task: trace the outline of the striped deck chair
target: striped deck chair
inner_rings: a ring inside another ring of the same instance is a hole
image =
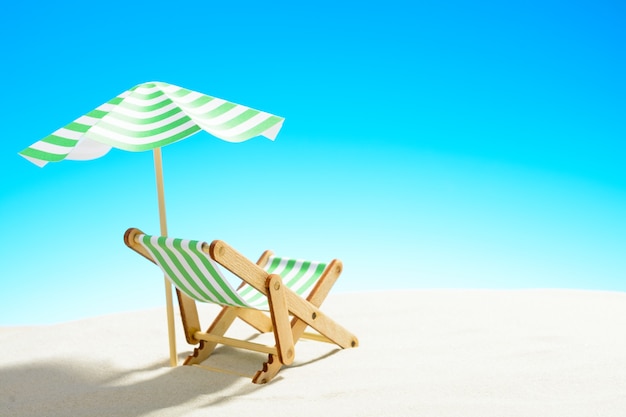
[[[183,365],[198,365],[207,359],[218,344],[222,344],[268,354],[268,359],[252,378],[252,382],[260,384],[269,382],[283,366],[291,364],[295,356],[295,343],[301,338],[333,343],[343,348],[355,347],[359,344],[357,338],[321,311],[319,307],[341,273],[342,265],[338,259],[327,264],[275,257],[270,250],[263,253],[257,263],[253,263],[223,241],[215,240],[210,245],[204,242],[146,235],[138,229],[129,228],[124,235],[126,245],[160,267],[168,279],[175,285],[186,339],[189,344],[198,345]],[[273,332],[276,345],[270,346],[224,336],[226,331],[238,317],[262,333]],[[214,303],[223,307],[207,331],[201,331],[196,301]],[[229,283],[220,267],[224,267],[243,281],[237,289]],[[316,332],[304,332],[310,326]]]

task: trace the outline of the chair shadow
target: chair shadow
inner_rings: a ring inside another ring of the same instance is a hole
[[[307,361],[290,365],[289,364],[289,368],[297,368],[312,364],[330,357],[333,356],[341,351],[342,349],[337,348],[323,355]]]
[[[109,371],[103,375],[95,368],[84,362],[59,361],[46,363],[34,363],[0,369],[0,380],[2,384],[0,395],[0,408],[5,415],[26,416],[58,416],[129,415],[138,416],[181,405],[203,396],[211,397],[233,385],[242,378],[225,374],[210,374],[188,367],[176,367],[145,378],[140,377],[142,373],[154,374],[159,365],[135,372],[125,372],[117,373]]]
[[[141,416],[170,408],[190,406],[203,408],[224,403],[261,389],[264,385],[254,385],[249,378],[225,373],[211,371],[191,366],[180,366],[170,369],[168,361],[159,361],[136,370],[118,369],[105,361],[91,362],[83,359],[62,358],[17,365],[0,367],[0,409],[3,415],[30,416],[65,416],[126,415]],[[266,355],[219,346],[205,363],[214,359],[220,363],[215,365],[224,369],[250,369],[252,374],[261,367]],[[323,355],[291,366],[297,368],[323,359],[336,353],[341,349],[336,349]],[[187,357],[187,353],[179,354],[179,364]],[[283,380],[279,373],[270,384]]]

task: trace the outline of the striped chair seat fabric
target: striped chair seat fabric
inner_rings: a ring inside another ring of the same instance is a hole
[[[217,263],[201,250],[205,242],[145,235],[140,235],[139,240],[142,246],[151,254],[153,259],[162,270],[168,279],[181,291],[191,298],[201,302],[208,302],[224,305],[265,310],[269,310],[267,297],[246,283],[236,290],[224,275]],[[314,262],[271,256],[264,268],[268,273],[280,275],[285,285],[305,299],[326,268],[326,263]]]

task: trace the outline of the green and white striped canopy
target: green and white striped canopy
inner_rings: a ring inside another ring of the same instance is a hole
[[[113,147],[129,151],[142,151],[154,149],[187,138],[202,129],[221,139],[231,142],[241,142],[257,136],[263,136],[274,140],[282,126],[283,118],[237,104],[162,82],[150,82],[135,86],[20,152],[22,156],[39,166],[64,160],[88,160],[98,158],[104,155]]]

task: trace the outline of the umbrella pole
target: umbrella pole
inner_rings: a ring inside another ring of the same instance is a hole
[[[167,236],[167,230],[165,206],[163,181],[161,148],[157,147],[153,151],[156,179],[158,203],[160,226],[160,232],[161,236]],[[170,366],[175,367],[177,366],[177,354],[175,337],[174,316],[173,307],[172,288],[170,282],[165,278],[165,286],[166,304],[168,331],[170,359]]]

